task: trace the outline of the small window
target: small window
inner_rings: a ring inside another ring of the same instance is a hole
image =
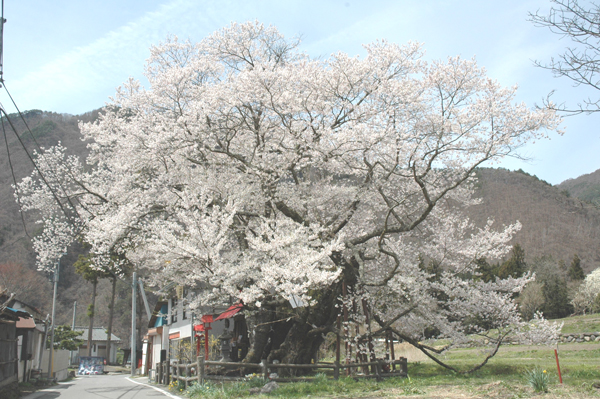
[[[177,310],[178,303],[177,298],[172,298],[171,301],[171,323],[173,323],[177,322],[177,318],[178,308]]]
[[[182,320],[188,319],[187,318],[186,305],[189,301],[188,300],[189,293],[189,289],[185,287],[184,287],[183,291],[182,312]]]

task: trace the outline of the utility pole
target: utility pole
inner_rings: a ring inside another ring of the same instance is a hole
[[[133,272],[132,293],[132,317],[131,340],[131,353],[130,357],[131,359],[131,376],[135,376],[137,364],[136,363],[136,351],[137,353],[136,346],[137,335],[136,332],[136,315],[137,311],[136,307],[137,303],[137,296],[136,298],[137,290],[137,272]]]
[[[76,315],[77,301],[74,301],[73,310],[72,329],[72,331],[76,331],[74,329],[75,327]],[[74,351],[70,351],[70,364],[73,365],[74,363],[73,355]]]
[[[66,248],[65,251],[58,259],[55,268],[53,276],[54,289],[53,293],[52,316],[51,320],[50,341],[49,353],[48,374],[48,379],[52,378],[53,370],[53,357],[54,347],[53,349],[54,341],[55,317],[57,290],[59,278],[60,260],[62,256],[66,255]]]

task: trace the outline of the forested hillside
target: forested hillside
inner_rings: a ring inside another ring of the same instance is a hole
[[[562,190],[566,190],[570,195],[595,204],[600,206],[600,169],[592,173],[583,175],[576,178],[567,180],[559,184],[558,187]]]
[[[600,266],[600,207],[570,196],[558,187],[555,187],[544,181],[520,171],[514,172],[502,169],[480,169],[478,173],[477,195],[483,199],[482,203],[470,210],[471,216],[481,224],[488,218],[494,219],[496,223],[507,224],[517,220],[524,226],[512,241],[524,247],[528,259],[549,255],[557,261],[563,260],[568,264],[575,253],[582,259],[582,267],[586,273]]]
[[[12,187],[13,181],[11,166],[17,181],[30,175],[33,169],[33,165],[5,118],[4,127],[8,144],[8,152],[5,144],[0,152],[0,232],[0,285],[10,285],[12,290],[22,300],[41,309],[44,314],[51,312],[52,286],[47,275],[36,270],[35,255],[28,237],[39,233],[35,215],[24,214],[25,230]],[[25,120],[31,130],[32,136],[18,114],[10,115],[10,120],[15,126],[21,140],[27,150],[31,154],[40,147],[49,147],[60,142],[67,148],[69,153],[84,155],[86,151],[86,143],[81,140],[78,125],[79,121],[90,121],[97,118],[98,110],[77,116],[32,110],[24,112]],[[71,324],[73,315],[73,303],[77,300],[77,325],[88,325],[87,309],[91,298],[91,285],[74,271],[73,264],[84,250],[79,247],[73,247],[61,260],[61,268],[57,301],[57,324]],[[117,296],[114,333],[123,340],[126,348],[129,344],[131,312],[131,290],[129,284],[119,280],[117,287]],[[93,325],[106,327],[108,323],[108,305],[110,301],[110,281],[105,279],[99,282],[96,303],[96,319]]]
[[[567,181],[556,187],[527,174],[500,169],[479,169],[476,195],[482,198],[482,203],[469,209],[470,216],[481,226],[490,217],[499,226],[519,220],[524,226],[512,241],[521,245],[529,261],[542,256],[551,256],[558,262],[562,259],[567,265],[576,253],[581,259],[581,265],[586,273],[600,266],[600,208],[589,202],[598,198],[591,194],[600,192],[600,171]],[[46,277],[35,269],[35,255],[24,229],[12,188],[13,180],[7,149],[3,146],[0,160],[0,265],[11,265],[0,270],[6,284],[22,284],[24,279],[18,276],[27,276],[27,287],[17,287],[23,300],[41,308],[47,314],[51,308],[51,286]],[[48,147],[61,141],[70,153],[83,155],[86,151],[86,145],[79,136],[78,120],[89,121],[97,117],[98,111],[76,116],[38,111],[29,111],[24,114],[33,137],[16,114],[11,117],[23,142],[31,154],[37,146]],[[73,302],[78,301],[77,325],[87,325],[86,309],[90,299],[91,285],[74,272],[72,265],[83,250],[79,248],[70,248],[68,254],[62,258],[62,268],[58,294],[59,305],[57,315],[58,323],[71,323]],[[12,166],[17,181],[29,175],[34,167],[20,144],[4,120]],[[119,282],[115,334],[128,342],[130,319],[130,288],[126,282]],[[96,306],[98,312],[95,326],[107,325],[110,284],[109,280],[102,280],[99,285],[99,293]],[[35,215],[24,215],[28,235],[34,235],[37,231]]]

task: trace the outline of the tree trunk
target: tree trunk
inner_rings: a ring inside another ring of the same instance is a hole
[[[96,291],[98,280],[96,279],[92,282],[93,288],[91,305],[88,311],[88,315],[90,320],[89,322],[88,343],[87,341],[88,352],[88,356],[92,356],[92,337],[94,321],[95,311],[95,305]]]
[[[317,352],[327,333],[336,331],[335,325],[340,311],[336,306],[342,293],[342,280],[350,287],[355,286],[358,263],[352,259],[348,262],[340,253],[334,252],[330,258],[344,269],[344,274],[341,280],[314,297],[316,304],[312,306],[293,309],[287,304],[282,308],[265,309],[256,316],[255,328],[251,328],[252,321],[248,325],[248,331],[254,331],[254,341],[244,362],[257,363],[264,358],[266,353],[268,361],[278,360],[282,363],[293,364],[309,364],[313,361],[317,361]],[[290,310],[295,315],[277,322],[278,319],[282,319],[281,315],[290,315]]]
[[[328,332],[335,331],[335,325],[339,310],[335,307],[337,299],[341,292],[341,282],[333,286],[319,297],[316,304],[311,307],[295,308],[296,316],[291,326],[287,328],[287,332],[281,344],[276,349],[272,351],[269,357],[269,361],[278,360],[282,363],[293,364],[309,364],[318,360],[317,355],[320,345],[324,342],[324,338]],[[275,329],[275,331],[285,331]]]
[[[111,342],[112,330],[114,310],[114,304],[116,292],[116,277],[113,277],[112,282],[111,301],[109,307],[109,315],[107,332],[106,355],[107,360],[107,364],[111,364],[111,359],[110,355],[111,351]]]
[[[258,363],[262,360],[264,351],[269,341],[269,333],[271,330],[271,323],[274,319],[275,310],[266,308],[259,312],[255,316],[247,320],[248,327],[248,331],[254,331],[250,338],[253,339],[251,346],[244,362],[249,363]]]

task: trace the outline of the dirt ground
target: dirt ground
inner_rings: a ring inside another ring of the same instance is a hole
[[[553,387],[546,393],[535,394],[531,388],[523,386],[520,387],[510,386],[501,382],[495,382],[490,384],[474,387],[465,387],[450,385],[436,386],[432,386],[425,388],[419,388],[420,392],[412,392],[401,389],[390,389],[382,390],[376,393],[367,393],[363,396],[357,396],[355,393],[351,396],[345,396],[327,397],[330,399],[347,399],[351,398],[364,399],[383,399],[396,398],[419,399],[509,399],[517,398],[550,399],[581,399],[600,398],[600,390],[589,387],[577,387],[561,386]]]

